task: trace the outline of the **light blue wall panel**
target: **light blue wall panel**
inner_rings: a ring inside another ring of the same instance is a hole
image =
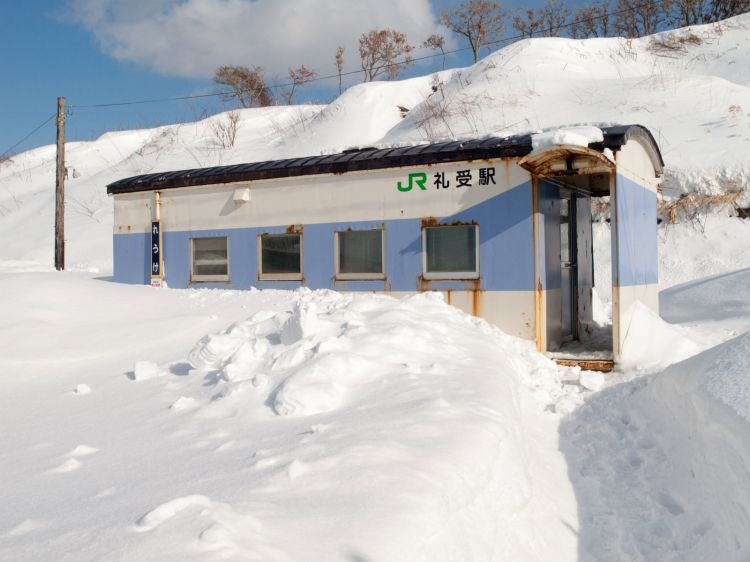
[[[150,280],[150,235],[146,233],[132,233],[128,234],[113,234],[113,254],[114,258],[113,269],[113,277],[116,282],[131,284],[148,284]]]
[[[613,251],[613,256],[617,256],[613,282],[619,281],[620,286],[654,284],[658,283],[657,224],[657,202],[655,193],[618,173],[617,176],[616,199],[617,251]]]

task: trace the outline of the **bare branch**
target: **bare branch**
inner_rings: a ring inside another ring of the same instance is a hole
[[[284,93],[287,105],[291,105],[295,91],[298,88],[309,82],[313,81],[317,76],[317,72],[308,68],[303,64],[297,69],[290,67],[288,70],[289,77],[291,81],[291,87],[286,91]]]
[[[504,21],[507,15],[498,2],[487,0],[467,0],[451,12],[443,12],[441,19],[441,23],[450,30],[466,39],[473,53],[475,62],[479,61],[479,53],[482,48],[488,48],[491,43],[500,39],[504,30]]]
[[[229,87],[231,91],[222,96],[225,101],[235,99],[244,107],[264,107],[274,105],[275,101],[273,94],[266,84],[262,67],[258,66],[251,68],[240,66],[224,66],[217,67],[213,79],[214,83]]]
[[[359,40],[359,49],[361,61],[361,66],[365,76],[365,81],[373,81],[377,76],[384,75],[391,79],[395,79],[402,71],[413,63],[411,52],[415,49],[408,41],[405,34],[391,29],[385,29],[381,30],[375,29],[361,36]]]

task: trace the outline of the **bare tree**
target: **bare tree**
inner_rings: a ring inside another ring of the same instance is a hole
[[[217,84],[229,87],[231,91],[227,92],[222,96],[225,101],[235,99],[244,107],[265,107],[275,104],[274,96],[266,84],[262,67],[258,66],[251,68],[240,66],[230,66],[226,65],[218,67],[212,80]]]
[[[710,12],[710,21],[717,21],[745,13],[750,11],[750,2],[747,0],[713,0]]]
[[[504,29],[504,21],[507,14],[499,3],[491,0],[466,0],[453,11],[442,13],[441,23],[449,29],[467,40],[474,56],[474,62],[478,62],[480,50],[484,48],[488,48],[491,43],[500,39]]]
[[[656,33],[660,28],[665,19],[664,0],[617,0],[616,11],[613,28],[616,33],[629,38],[640,37]]]
[[[666,18],[669,25],[675,27],[682,27],[701,24],[711,21],[710,10],[711,0],[669,0],[666,10]]]
[[[541,32],[542,36],[551,37],[556,37],[561,35],[566,28],[568,18],[570,13],[568,8],[562,0],[547,0],[543,6],[538,11],[538,19],[541,25]]]
[[[445,41],[444,37],[438,34],[433,34],[428,37],[422,44],[423,47],[428,48],[435,50],[440,50],[442,57],[442,69],[445,70],[446,61],[445,46]]]
[[[539,9],[528,8],[522,15],[514,15],[512,24],[514,29],[519,33],[521,37],[531,37],[535,35],[549,37],[555,37],[561,35],[568,26],[568,22],[569,10],[562,0],[547,0],[545,4]]]
[[[361,36],[359,40],[359,49],[361,61],[361,66],[365,76],[365,81],[372,81],[380,75],[384,75],[393,80],[407,67],[413,63],[411,52],[415,49],[408,41],[405,34],[391,29],[385,29],[381,30],[375,29]]]
[[[578,8],[574,15],[570,30],[571,37],[578,39],[584,39],[592,37],[606,37],[610,35],[609,16],[609,7],[608,0],[603,0],[585,5]]]
[[[345,49],[341,46],[339,46],[336,52],[335,59],[337,68],[339,83],[339,95],[343,94],[342,93],[342,79],[344,63],[344,59],[343,54]]]
[[[537,11],[532,8],[529,8],[520,14],[513,15],[512,26],[518,33],[521,38],[530,38],[541,30],[542,24],[540,20],[539,22]]]
[[[291,82],[291,87],[285,90],[283,94],[287,105],[291,105],[292,103],[295,90],[312,81],[317,77],[317,72],[308,68],[303,64],[297,69],[290,67],[288,70],[289,77]]]

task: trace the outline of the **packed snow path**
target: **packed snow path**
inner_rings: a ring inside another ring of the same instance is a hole
[[[750,336],[750,270],[743,270],[676,286],[661,293],[662,315],[679,325],[669,325],[656,319],[637,318],[631,329],[641,332],[627,341],[640,347],[632,352],[640,364],[665,364],[692,355],[659,373],[633,378],[632,371],[615,374],[625,381],[589,397],[583,405],[561,422],[560,447],[566,457],[578,504],[579,559],[583,561],[613,560],[656,561],[747,560],[750,555]]]

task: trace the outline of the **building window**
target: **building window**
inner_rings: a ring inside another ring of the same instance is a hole
[[[479,260],[478,225],[461,225],[459,226],[447,226],[427,227],[423,228],[423,271],[425,279],[475,279],[479,277]]]
[[[292,234],[264,234],[259,237],[260,279],[271,280],[302,280],[302,235],[297,233]]]
[[[228,241],[227,237],[213,237],[209,238],[197,238],[191,239],[191,280],[198,282],[208,282],[215,281],[220,282],[229,280],[228,253]]]
[[[384,232],[381,228],[371,230],[352,230],[335,232],[336,279],[383,279],[385,275],[384,270]]]

